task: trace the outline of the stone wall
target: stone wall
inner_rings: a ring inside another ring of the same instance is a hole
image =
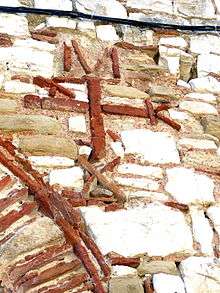
[[[5,164],[12,162],[14,152],[27,159],[33,168],[39,172],[44,181],[81,214],[84,229],[95,241],[111,269],[110,280],[105,282],[98,263],[93,260],[106,292],[115,293],[172,292],[185,293],[216,293],[220,292],[220,121],[219,95],[220,91],[220,36],[216,33],[184,33],[174,30],[147,29],[71,19],[61,17],[6,14],[0,14],[0,130],[6,147],[10,152]],[[0,164],[0,278],[3,287],[16,292],[50,292],[56,289],[67,292],[75,292],[74,287],[80,286],[81,292],[92,292],[91,279],[65,239],[64,235],[54,222],[43,215],[31,193],[25,188],[27,184]],[[197,24],[201,22],[216,23],[218,1],[195,1],[188,4],[184,1],[130,1],[76,1],[77,9],[90,13],[112,15],[114,8],[120,17],[161,17],[161,9],[164,14],[163,20]],[[71,1],[36,1],[34,6],[39,7],[71,10]],[[81,160],[84,154],[97,172],[88,172]],[[8,1],[4,5],[34,5],[29,1]],[[120,194],[125,200],[124,204],[117,202]],[[81,273],[81,283],[74,276]],[[150,13],[147,9],[149,5],[154,8]],[[0,159],[2,163],[2,147],[0,147]]]

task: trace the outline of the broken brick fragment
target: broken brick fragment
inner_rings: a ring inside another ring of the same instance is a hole
[[[152,102],[150,100],[146,99],[145,102],[146,107],[148,112],[148,114],[150,121],[151,125],[156,125],[156,120],[153,107]]]
[[[167,206],[177,209],[185,213],[187,213],[189,210],[189,206],[185,204],[183,204],[176,202],[168,201],[170,202],[167,202],[163,203]]]
[[[65,42],[64,43],[64,71],[69,72],[71,70],[72,64],[72,51],[71,47],[67,46]]]
[[[171,105],[167,104],[162,104],[157,107],[156,108],[154,111],[156,113],[166,110],[167,110],[171,108]]]
[[[24,106],[25,108],[34,109],[41,109],[42,107],[41,102],[41,98],[39,96],[35,95],[25,95],[24,98]]]
[[[114,78],[119,78],[120,80],[121,76],[120,72],[119,61],[118,52],[116,48],[112,48],[111,53],[112,65],[112,69]]]
[[[49,43],[52,44],[56,44],[58,43],[58,39],[54,37],[44,35],[36,33],[32,33],[31,36],[32,34],[32,39],[40,41],[44,41]]]
[[[50,97],[55,97],[57,91],[56,87],[50,87],[49,92],[50,93],[48,93]]]
[[[68,202],[72,205],[70,206],[75,207],[86,206],[87,204],[86,199],[82,198],[71,198],[73,199],[69,199]]]
[[[111,138],[114,142],[121,141],[121,138],[119,134],[113,131],[108,129],[106,132]]]
[[[11,78],[11,80],[18,80],[25,83],[31,83],[32,79],[32,77],[27,75],[22,75],[16,74],[18,75],[13,75]]]
[[[103,158],[105,155],[105,135],[104,124],[102,115],[101,102],[101,87],[100,80],[97,78],[90,78],[87,82],[88,86],[89,108],[90,121],[91,137],[92,146],[93,148],[92,159],[96,160],[99,159]]]
[[[124,205],[121,203],[114,203],[107,205],[105,208],[105,212],[111,212],[116,211],[122,209],[124,209]]]
[[[56,37],[57,35],[57,33],[55,29],[51,28],[42,28],[44,29],[39,29],[31,32],[31,33],[35,33],[41,35],[52,37]]]
[[[88,103],[71,99],[53,98],[44,98],[42,101],[42,109],[55,110],[61,111],[65,111],[74,112],[74,111],[82,113],[87,113],[89,107]]]
[[[109,162],[101,169],[101,173],[108,172],[106,171],[113,172],[114,168],[118,165],[120,164],[121,159],[120,157],[116,157],[116,158]]]
[[[137,268],[140,264],[140,260],[139,256],[138,258],[126,257],[128,258],[124,257],[119,257],[117,256],[113,257],[113,255],[110,259],[110,261],[113,266],[118,265],[128,266],[130,267]]]
[[[160,113],[157,113],[157,117],[161,120],[168,124],[170,126],[178,131],[181,129],[181,125],[177,123],[169,118],[165,116]]]
[[[92,71],[92,70],[87,63],[79,47],[78,43],[74,40],[72,40],[72,45],[80,63],[86,74],[90,74]]]

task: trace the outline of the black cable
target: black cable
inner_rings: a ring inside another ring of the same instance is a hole
[[[60,16],[74,18],[79,18],[91,20],[96,20],[104,22],[120,24],[125,25],[134,26],[144,28],[153,28],[172,29],[186,31],[198,31],[202,32],[213,31],[220,31],[220,26],[208,25],[198,25],[194,26],[188,25],[183,25],[163,23],[148,21],[138,21],[129,19],[125,19],[95,15],[86,14],[81,12],[73,11],[69,11],[49,9],[43,9],[24,7],[16,7],[0,6],[0,13],[25,13],[29,14],[50,15]]]

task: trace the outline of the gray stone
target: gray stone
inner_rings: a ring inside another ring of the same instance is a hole
[[[145,257],[137,269],[139,275],[142,276],[149,274],[165,273],[167,274],[178,275],[178,270],[176,266],[175,262],[169,261],[149,261]]]
[[[205,132],[212,135],[216,137],[220,140],[220,119],[219,117],[211,116],[213,117],[209,116],[211,117],[204,117],[201,119],[201,123],[203,127]]]
[[[138,277],[127,277],[129,278],[123,277],[119,277],[121,278],[114,278],[110,280],[109,287],[109,293],[144,293],[144,291],[141,281]]]
[[[61,129],[61,126],[57,120],[53,118],[47,116],[41,115],[32,115],[16,114],[13,114],[9,115],[1,115],[0,118],[0,130],[8,132],[16,132],[31,131],[43,134],[54,134],[58,133]]]
[[[20,148],[22,152],[27,152],[32,154],[33,155],[53,155],[65,156],[76,160],[78,151],[75,142],[71,141],[71,142],[65,138],[53,136],[41,135],[36,135],[34,136],[21,137],[19,143],[19,148]]]
[[[182,15],[190,17],[211,18],[215,16],[215,9],[212,0],[196,0],[192,1],[188,0],[176,0],[175,3],[175,9]]]
[[[149,92],[150,96],[165,96],[176,99],[177,97],[175,90],[172,89],[165,86],[154,85],[153,84],[150,88]]]

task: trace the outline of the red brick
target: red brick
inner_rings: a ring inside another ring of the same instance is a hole
[[[85,113],[87,112],[89,108],[88,103],[74,100],[72,99],[53,98],[44,98],[42,101],[42,109],[56,110],[61,111],[71,111],[69,112],[75,111]]]
[[[27,95],[25,96],[24,97],[24,106],[25,108],[34,109],[41,109],[41,98],[39,96],[35,95]]]

